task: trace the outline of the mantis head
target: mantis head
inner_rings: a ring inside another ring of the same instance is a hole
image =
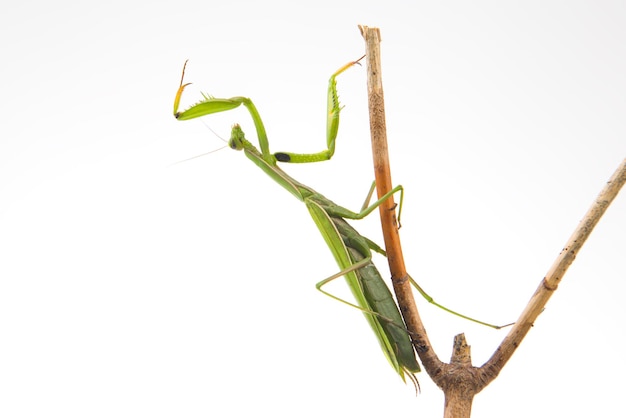
[[[235,150],[242,150],[246,141],[244,133],[239,125],[240,124],[234,124],[231,131],[231,136],[228,143],[230,147]]]

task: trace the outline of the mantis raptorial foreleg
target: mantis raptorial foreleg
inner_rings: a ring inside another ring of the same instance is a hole
[[[186,120],[214,113],[231,110],[243,104],[248,110],[255,124],[259,141],[259,145],[263,158],[268,158],[270,154],[266,132],[257,109],[251,100],[245,97],[238,96],[227,99],[219,99],[203,94],[204,99],[183,112],[177,112],[184,89],[192,83],[184,83],[184,75],[187,62],[185,62],[182,73],[180,85],[174,101],[174,116],[180,120]],[[366,55],[355,61],[349,62],[332,74],[329,80],[327,99],[327,122],[326,133],[327,149],[317,153],[305,154],[286,152],[278,152],[272,155],[278,161],[292,163],[304,163],[324,161],[331,159],[335,151],[335,143],[338,131],[341,108],[336,86],[336,77],[354,65],[358,64]]]

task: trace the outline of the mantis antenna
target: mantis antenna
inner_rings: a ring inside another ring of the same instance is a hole
[[[223,142],[226,144],[218,148],[198,155],[178,161],[167,166],[168,168],[179,164],[184,163],[197,158],[203,157],[210,154],[217,152],[223,149],[228,147],[228,141],[223,138],[208,125],[203,119],[199,120],[204,124],[207,129]]]

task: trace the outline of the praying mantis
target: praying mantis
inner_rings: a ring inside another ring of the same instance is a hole
[[[183,91],[190,83],[183,83],[187,61],[183,68],[180,84],[174,100],[174,116],[179,120],[187,120],[234,109],[242,105],[247,109],[255,126],[260,150],[247,140],[239,124],[233,126],[228,144],[233,150],[243,151],[248,158],[276,182],[305,204],[312,218],[339,266],[340,272],[316,284],[317,289],[328,296],[361,310],[375,334],[385,355],[392,367],[406,383],[406,376],[417,386],[416,374],[420,369],[410,337],[398,308],[389,289],[372,261],[372,251],[386,254],[376,243],[361,235],[345,220],[362,220],[389,197],[400,192],[399,221],[403,198],[403,186],[397,186],[369,206],[369,196],[363,208],[357,213],[336,204],[311,188],[295,180],[281,169],[276,163],[304,163],[330,160],[334,153],[339,124],[340,107],[336,85],[336,77],[359,62],[362,58],[344,65],[330,76],[327,95],[327,114],[326,150],[311,154],[300,154],[284,152],[271,153],[265,128],[258,111],[252,101],[247,97],[215,98],[205,94],[201,100],[182,112],[178,110]],[[357,303],[351,303],[337,297],[322,289],[325,284],[343,275]],[[411,280],[421,294],[430,302],[452,313],[473,321],[496,328],[500,327],[484,323],[454,312],[438,304]]]

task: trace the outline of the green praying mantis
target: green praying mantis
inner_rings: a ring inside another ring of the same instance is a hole
[[[336,204],[311,188],[295,180],[278,167],[277,163],[303,163],[330,160],[334,153],[341,109],[336,86],[336,77],[359,62],[364,57],[343,66],[330,76],[327,97],[327,114],[326,150],[311,154],[300,154],[284,152],[271,153],[265,127],[255,106],[249,98],[238,96],[230,98],[215,98],[205,94],[201,100],[182,112],[178,110],[183,91],[190,83],[183,83],[187,61],[183,68],[180,84],[174,102],[174,116],[179,120],[187,120],[234,109],[242,105],[247,109],[255,126],[260,150],[245,138],[244,133],[238,124],[233,125],[228,144],[232,149],[242,151],[255,164],[281,186],[304,203],[340,268],[340,272],[316,284],[317,289],[328,296],[361,310],[375,334],[386,357],[393,368],[405,382],[407,376],[417,387],[417,380],[414,374],[420,371],[411,339],[398,308],[389,289],[372,261],[372,251],[386,254],[377,244],[357,232],[345,219],[358,220],[364,218],[393,194],[400,192],[399,221],[403,199],[403,186],[397,186],[368,207],[373,187],[363,208],[357,213]],[[337,297],[322,289],[325,284],[343,275],[357,303],[351,303]],[[475,320],[448,309],[438,304],[411,279],[414,286],[429,302],[458,316],[495,328],[501,327]]]

